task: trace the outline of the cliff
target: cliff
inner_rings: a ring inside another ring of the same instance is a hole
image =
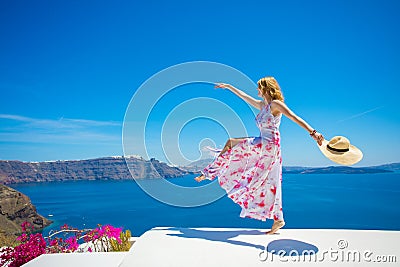
[[[55,181],[82,180],[115,180],[132,179],[132,175],[135,179],[146,178],[159,178],[163,177],[168,178],[178,177],[192,172],[173,167],[154,159],[148,161],[138,157],[107,157],[96,159],[63,161],[43,162],[0,161],[0,183],[8,184],[32,182]],[[127,164],[131,167],[132,174],[129,171]]]
[[[26,221],[30,222],[33,225],[35,230],[41,229],[51,224],[53,222],[38,214],[35,207],[27,196],[11,188],[4,185],[0,184],[0,224],[1,226],[0,233],[7,234],[16,234],[21,232],[21,224]]]
[[[84,160],[57,161],[47,162],[27,162],[0,160],[0,183],[5,184],[52,181],[87,180],[117,180],[151,178],[169,178],[178,177],[189,174],[197,173],[209,163],[213,160],[207,159],[192,163],[183,167],[173,167],[166,164],[155,159],[148,160],[135,156],[129,157],[108,157]],[[302,174],[327,174],[336,173],[357,174],[380,173],[398,171],[400,168],[399,162],[385,165],[369,167],[360,167],[356,168],[352,167],[339,166],[318,168],[300,167],[283,167],[283,173]],[[128,168],[127,163],[131,168],[132,176]]]

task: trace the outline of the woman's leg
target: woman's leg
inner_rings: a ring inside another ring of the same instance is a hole
[[[226,143],[223,149],[218,156],[218,157],[220,156],[227,151],[245,139],[246,138],[229,138]]]
[[[218,156],[218,157],[220,156],[233,147],[245,139],[246,138],[229,138],[226,143],[224,147]],[[201,175],[194,178],[197,182],[200,182],[204,180],[205,178],[205,177],[202,173]]]

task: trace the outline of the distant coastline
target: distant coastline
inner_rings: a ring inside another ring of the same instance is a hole
[[[5,184],[13,184],[35,182],[69,181],[80,180],[125,180],[138,179],[146,179],[169,178],[180,177],[184,175],[199,173],[212,159],[207,159],[194,162],[186,166],[171,166],[166,163],[154,159],[146,160],[138,156],[123,157],[122,156],[80,160],[53,161],[41,162],[25,162],[13,160],[0,160],[0,183]],[[367,167],[348,167],[344,166],[312,167],[299,167],[283,166],[283,173],[290,174],[332,174],[336,173],[347,174],[368,174],[396,172],[400,170],[400,163],[393,163],[383,165]],[[127,163],[130,167],[128,170]]]
[[[93,159],[37,162],[26,162],[11,160],[0,160],[0,183],[5,184],[12,184],[36,182],[70,181],[83,180],[125,180],[137,179],[148,178],[150,179],[179,177],[184,175],[191,174],[191,172],[177,167],[170,166],[153,158],[149,160],[136,156],[124,157],[120,155],[115,157],[106,157]]]
[[[344,174],[365,174],[386,173],[395,172],[397,167],[390,168],[390,167],[385,168],[383,164],[382,166],[366,167],[355,167],[337,166],[321,167],[317,168],[305,167],[283,167],[283,173],[294,174],[333,174],[337,173]],[[400,164],[396,163],[396,166],[400,165]]]
[[[283,173],[290,174],[331,174],[335,173],[348,174],[363,174],[384,173],[400,171],[400,163],[392,163],[388,164],[366,167],[356,167],[338,166],[316,167],[290,166],[283,166]],[[193,172],[198,172],[208,165],[212,159],[204,159],[192,163],[186,166],[180,168]]]

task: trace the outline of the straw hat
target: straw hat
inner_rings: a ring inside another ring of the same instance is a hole
[[[324,140],[321,146],[319,146],[322,153],[329,159],[339,164],[344,165],[352,165],[360,161],[363,157],[363,153],[356,147],[350,144],[350,141],[346,137],[340,136],[334,136],[330,141]]]

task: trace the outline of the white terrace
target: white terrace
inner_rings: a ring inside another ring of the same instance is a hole
[[[138,237],[129,252],[46,254],[39,257],[24,265],[24,267],[76,267],[80,266],[89,267],[119,267],[152,266],[159,267],[166,266],[181,267],[227,266],[231,267],[268,266],[400,266],[400,231],[354,230],[314,229],[281,229],[277,235],[265,235],[265,229],[204,228],[189,228],[157,227]]]

